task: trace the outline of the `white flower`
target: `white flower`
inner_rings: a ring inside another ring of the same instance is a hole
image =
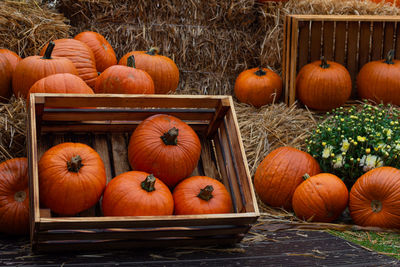
[[[344,159],[342,155],[338,155],[337,157],[336,155],[335,162],[333,165],[333,168],[338,169],[336,168],[340,168],[342,167],[344,163]]]
[[[329,158],[333,149],[334,148],[330,145],[327,146],[326,145],[322,153],[322,158]]]
[[[360,162],[360,166],[363,167],[363,171],[366,172],[377,167],[379,167],[383,166],[383,162],[381,158],[377,156],[373,155],[365,155],[361,158]]]
[[[341,151],[343,152],[347,152],[350,146],[350,144],[348,140],[346,139],[344,139],[341,144]]]

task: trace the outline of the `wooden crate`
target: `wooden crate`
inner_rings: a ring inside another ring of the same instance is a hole
[[[348,70],[352,79],[353,87],[351,98],[353,100],[357,99],[356,84],[356,77],[359,71],[364,64],[370,61],[384,58],[390,49],[395,49],[396,58],[400,58],[400,16],[360,16],[354,15],[350,16],[328,15],[287,15],[285,19],[284,27],[283,60],[282,64],[283,70],[284,94],[284,102],[291,106],[296,100],[296,77],[299,70],[308,63],[318,60],[324,55],[326,59],[335,61],[345,66]]]
[[[30,178],[30,233],[32,249],[38,251],[91,250],[114,248],[202,245],[233,244],[240,241],[259,216],[257,204],[237,122],[231,96],[189,96],[167,95],[90,95],[68,94],[31,94],[28,113],[28,151]],[[202,146],[201,158],[193,174],[210,176],[221,180],[231,194],[234,212],[227,214],[193,215],[102,217],[99,203],[90,209],[72,217],[60,217],[39,205],[38,170],[38,161],[43,153],[53,145],[67,141],[86,143],[94,148],[101,156],[105,164],[108,182],[117,175],[130,170],[127,158],[127,146],[130,135],[140,122],[151,115],[160,113],[173,115],[185,121],[196,131],[201,140]],[[83,109],[78,107],[92,107]]]

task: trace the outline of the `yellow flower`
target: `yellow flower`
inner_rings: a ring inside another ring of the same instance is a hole
[[[341,151],[343,152],[347,152],[350,146],[350,144],[347,139],[344,139],[341,144]]]
[[[366,154],[369,154],[371,152],[370,148],[368,148],[365,150]]]
[[[342,156],[343,155],[338,155],[335,159],[334,161],[333,168],[338,169],[336,168],[341,168],[343,166],[344,160]]]
[[[329,145],[325,147],[322,153],[322,158],[329,158],[331,154],[331,152],[333,148],[333,147]]]
[[[366,141],[366,137],[358,136],[357,137],[357,141],[362,142]]]
[[[360,162],[360,166],[363,167],[363,171],[367,172],[368,171],[374,168],[383,166],[383,162],[381,158],[375,155],[365,155],[361,158]]]
[[[326,146],[326,142],[322,142],[322,146]]]

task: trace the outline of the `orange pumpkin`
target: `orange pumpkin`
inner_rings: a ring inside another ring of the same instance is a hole
[[[14,72],[15,69],[17,65],[22,59],[21,57],[14,52],[10,50],[6,49],[0,49],[0,55],[1,55],[5,56],[11,65],[12,72]]]
[[[267,104],[278,101],[280,98],[282,90],[282,80],[278,74],[269,69],[265,68],[251,68],[253,69],[246,70],[240,73],[235,82],[234,90],[235,94],[239,101],[245,103],[250,104],[256,107],[260,107]]]
[[[56,45],[52,55],[56,56],[63,57],[70,59],[75,66],[78,72],[79,77],[80,77],[92,88],[94,88],[95,84],[98,74],[96,67],[95,57],[91,49],[84,43],[78,40],[72,39],[59,39],[54,41]],[[40,55],[43,55],[47,45],[41,50]]]
[[[27,158],[16,158],[14,159],[8,160],[0,164],[0,232],[10,234],[27,234],[29,230],[29,200],[28,177],[28,163]]]
[[[362,67],[357,76],[357,91],[361,99],[366,99],[374,101],[375,103],[379,103],[383,102],[384,104],[391,103],[396,105],[400,105],[400,60],[394,60],[394,50],[390,50],[385,60],[372,61],[366,64]]]
[[[387,228],[400,228],[400,170],[392,167],[379,167],[369,171],[360,177],[354,184],[350,192],[349,208],[351,216],[355,224],[362,226],[369,226]]]
[[[189,176],[196,167],[200,157],[201,147],[200,141],[197,135],[189,125],[174,116],[160,114],[149,117],[140,123],[131,136],[128,148],[128,156],[130,164],[134,170],[142,171],[152,173],[170,187],[174,186],[181,180]]]
[[[9,99],[11,97],[12,93],[12,78],[13,72],[12,67],[8,60],[6,56],[0,54],[0,101],[2,102]]]
[[[12,80],[13,92],[17,96],[27,97],[29,90],[34,83],[42,78],[52,74],[61,73],[67,73],[78,74],[76,68],[70,60],[66,58],[53,56],[52,53],[55,43],[51,42],[43,57],[37,56],[30,56],[25,58],[19,62],[14,72]]]
[[[112,65],[116,65],[117,61],[116,56],[114,50],[108,41],[104,37],[104,36],[96,32],[90,31],[86,31],[78,34],[73,38],[84,43],[91,49],[94,54],[96,63],[96,67],[98,72],[102,72]]]
[[[78,143],[61,143],[51,148],[45,152],[39,161],[38,165],[39,181],[39,190],[40,202],[56,213],[63,215],[73,215],[92,207],[100,199],[106,184],[106,176],[103,162],[98,153],[90,147],[84,144]]]
[[[345,67],[338,63],[331,61],[326,61],[324,58],[320,61],[316,61],[308,64],[302,67],[299,72],[296,79],[296,95],[303,104],[312,109],[321,110],[330,110],[342,106],[349,98],[351,94],[352,88],[351,78],[349,73]]]
[[[179,70],[174,61],[167,57],[158,54],[159,52],[158,48],[152,48],[147,52],[136,51],[128,53],[121,58],[119,62],[120,65],[126,65],[128,57],[133,54],[135,57],[136,64],[136,68],[146,71],[150,75],[153,80],[156,94],[165,94],[171,92],[175,92],[179,82]]]
[[[229,193],[223,184],[217,180],[206,176],[194,176],[184,180],[177,185],[173,191],[174,205],[175,205],[174,214],[179,215],[202,214],[211,214],[228,213],[232,211],[232,201]]]
[[[389,3],[398,7],[400,7],[400,1],[398,0],[371,0],[371,1],[376,3],[380,3],[384,2],[385,3]]]
[[[99,76],[96,81],[95,90],[96,93],[103,93],[126,94],[154,94],[154,84],[152,79],[149,74],[142,70],[135,68],[135,60],[133,55],[128,58],[128,66],[118,65],[112,66],[107,69],[102,73]]]
[[[291,147],[280,147],[270,152],[263,160],[257,168],[254,178],[254,184],[255,190],[262,201],[267,204],[273,207],[282,207],[288,210],[292,209],[292,198],[295,190],[303,181],[303,177],[306,173],[312,176],[320,173],[320,167],[317,161],[312,156],[307,153]]]
[[[338,218],[348,205],[349,193],[347,188],[343,181],[338,177],[332,174],[326,173],[321,173],[308,178],[297,187],[294,193],[292,201],[293,210],[298,218],[308,221],[319,222],[331,222]]]
[[[167,186],[162,181],[150,174],[138,171],[131,171],[119,175],[111,180],[108,184],[104,192],[102,203],[102,208],[104,216],[145,216],[168,215],[172,215],[174,206],[172,194]]]

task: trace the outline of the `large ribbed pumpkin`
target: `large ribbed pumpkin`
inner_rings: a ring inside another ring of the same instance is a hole
[[[30,56],[25,58],[19,62],[14,72],[12,81],[13,91],[16,96],[27,97],[29,90],[34,83],[39,80],[43,78],[52,74],[61,73],[71,73],[76,75],[78,74],[77,70],[72,62],[68,58],[53,56],[52,52],[54,47],[55,47],[53,42],[51,42],[51,45],[47,47],[43,57],[39,56]]]
[[[338,177],[332,174],[326,173],[321,173],[311,177],[305,176],[306,180],[297,187],[294,193],[292,201],[293,210],[298,218],[308,221],[319,222],[331,222],[338,218],[348,205],[349,193],[347,188],[343,181]]]
[[[19,55],[12,51],[7,49],[0,49],[0,55],[1,55],[5,56],[11,65],[12,71],[14,71],[17,65],[22,59]]]
[[[362,67],[357,76],[357,91],[361,99],[366,99],[374,101],[376,103],[385,103],[383,104],[391,103],[396,105],[400,105],[400,60],[394,60],[394,50],[390,50],[385,60],[373,61],[366,64]]]
[[[10,98],[12,94],[12,80],[13,70],[11,65],[6,56],[0,54],[0,102],[2,102]]]
[[[84,43],[91,49],[94,54],[96,62],[96,67],[98,72],[102,72],[109,67],[117,64],[116,56],[114,50],[108,41],[104,37],[104,36],[96,32],[90,31],[86,31],[78,34],[73,38]]]
[[[346,68],[337,62],[322,60],[310,63],[302,67],[299,72],[296,79],[296,96],[301,102],[309,108],[319,110],[330,110],[342,106],[350,97],[352,88],[352,84],[350,75]]]
[[[51,148],[45,152],[39,161],[38,165],[39,181],[39,194],[41,203],[56,213],[63,215],[73,215],[92,207],[100,198],[106,185],[106,177],[105,168],[102,160],[97,152],[87,145],[80,143],[61,143]]]
[[[148,52],[144,52],[138,51],[130,52],[125,55],[120,59],[119,64],[122,65],[127,65],[127,59],[132,53],[135,57],[136,64],[136,68],[146,71],[152,78],[154,83],[155,89],[155,94],[165,94],[171,92],[175,92],[177,88],[179,81],[179,70],[174,61],[168,57],[164,56],[158,54],[159,52],[158,48],[151,48]]]
[[[234,90],[235,94],[239,101],[245,103],[250,104],[256,107],[260,107],[264,105],[269,104],[273,102],[277,102],[280,98],[282,90],[282,80],[278,74],[269,69],[265,68],[251,68],[253,69],[246,70],[240,73],[235,82]]]
[[[140,123],[131,136],[128,148],[128,156],[130,164],[134,170],[142,171],[154,174],[158,178],[171,188],[183,179],[189,176],[196,167],[200,157],[201,147],[200,141],[197,135],[191,127],[181,120],[173,116],[163,114],[160,114],[149,117]]]
[[[255,190],[262,201],[268,205],[274,207],[282,207],[289,210],[292,208],[292,197],[295,190],[303,181],[303,177],[306,173],[312,176],[320,173],[320,167],[317,161],[312,156],[307,153],[291,147],[280,147],[269,153],[263,160],[257,168],[254,178],[254,184]]]
[[[106,216],[148,216],[169,215],[173,215],[174,204],[172,195],[168,187],[160,180],[153,175],[145,172],[135,171],[132,171],[123,173],[114,178],[108,183],[103,195],[102,206],[103,214]]]
[[[135,60],[133,55],[128,58],[127,66],[121,65],[115,65],[110,67],[100,74],[96,81],[95,90],[96,93],[102,93],[125,94],[154,94],[154,84],[152,79],[148,73],[135,67]]]
[[[15,159],[8,160],[0,164],[0,232],[10,234],[24,234],[28,233],[29,227],[29,200],[28,177],[28,163],[27,158],[13,158]]]
[[[400,170],[392,167],[379,167],[369,171],[357,179],[350,192],[349,208],[351,216],[355,224],[363,226],[372,226],[386,228],[400,228]]]
[[[56,56],[63,57],[70,59],[75,66],[78,72],[78,75],[92,88],[94,88],[98,73],[96,68],[95,57],[91,49],[84,43],[78,40],[65,38],[67,39],[59,39],[54,41],[56,45],[52,55]],[[40,55],[43,55],[47,45],[41,50]]]

